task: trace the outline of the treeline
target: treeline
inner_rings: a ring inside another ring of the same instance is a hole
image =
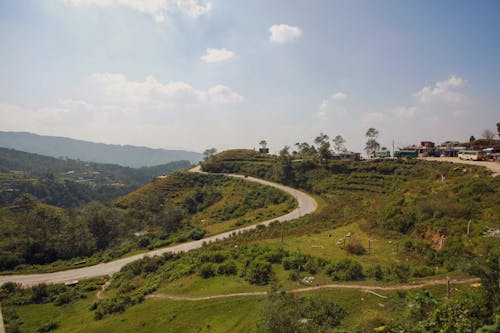
[[[152,167],[132,168],[109,164],[101,164],[68,159],[60,159],[3,148],[0,148],[0,205],[4,206],[12,203],[24,193],[32,194],[47,204],[64,207],[76,207],[94,200],[101,201],[108,201],[124,195],[149,182],[154,177],[167,174],[177,170],[186,168],[190,166],[189,161],[180,161]]]

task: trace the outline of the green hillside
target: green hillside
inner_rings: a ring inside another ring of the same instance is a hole
[[[494,332],[499,308],[499,257],[498,239],[489,232],[500,228],[500,179],[481,167],[422,161],[389,160],[352,162],[269,156],[239,149],[216,155],[203,164],[203,170],[242,173],[285,183],[313,194],[320,204],[315,213],[281,225],[275,223],[187,253],[149,258],[129,264],[113,277],[96,299],[96,291],[84,291],[85,283],[75,289],[46,290],[40,299],[32,298],[40,293],[39,289],[22,290],[4,286],[3,304],[8,327],[24,329],[30,332],[52,325],[55,332],[108,331],[165,332],[473,332],[484,326],[483,332]],[[184,199],[182,183],[189,189],[195,184],[168,177],[117,201],[119,209],[127,209],[151,193],[175,193],[168,199],[181,204]],[[208,209],[197,213],[205,219],[217,218],[223,211],[216,210],[210,218]],[[208,179],[198,181],[218,184],[223,178],[197,175]],[[450,291],[446,286],[446,277],[452,278]],[[58,304],[63,296],[67,305]],[[299,290],[312,287],[325,289]]]
[[[100,164],[68,159],[61,159],[4,148],[0,148],[0,206],[11,204],[24,193],[31,194],[48,204],[64,207],[76,207],[94,200],[105,201],[115,199],[128,193],[149,182],[152,178],[170,173],[177,170],[186,168],[190,166],[189,161],[180,161],[152,167],[144,167],[136,169],[113,164]]]

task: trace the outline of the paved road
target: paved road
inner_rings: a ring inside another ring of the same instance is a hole
[[[459,158],[447,157],[428,157],[423,159],[430,161],[448,162],[455,163],[472,165],[476,165],[485,167],[493,172],[493,176],[496,177],[496,176],[500,176],[500,162],[478,161],[460,160]]]
[[[256,178],[230,174],[223,174],[230,177],[239,178],[276,188],[288,193],[297,199],[298,205],[296,209],[285,215],[278,217],[249,226],[240,228],[198,240],[154,250],[146,253],[136,255],[97,265],[74,269],[50,273],[33,274],[0,276],[0,285],[7,281],[11,281],[22,284],[24,286],[30,286],[42,283],[53,284],[85,279],[112,274],[119,271],[122,267],[134,261],[142,258],[146,256],[151,256],[160,255],[167,252],[185,252],[202,247],[203,243],[213,242],[228,238],[234,235],[234,233],[255,229],[259,225],[268,225],[274,221],[283,222],[293,220],[313,212],[318,208],[317,203],[312,197],[305,193],[290,187]],[[189,170],[192,172],[198,172],[203,173],[199,166]]]

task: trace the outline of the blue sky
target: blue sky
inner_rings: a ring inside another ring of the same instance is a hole
[[[269,142],[272,152],[298,141],[311,142],[321,132],[345,137],[349,149],[359,151],[363,148],[366,128],[375,127],[380,131],[379,141],[385,146],[411,144],[423,140],[467,140],[471,134],[479,137],[485,128],[493,130],[500,119],[500,1],[368,1],[110,0],[0,0],[0,130],[26,131],[102,142],[197,150],[214,147],[220,150],[239,147],[254,148],[262,138]]]

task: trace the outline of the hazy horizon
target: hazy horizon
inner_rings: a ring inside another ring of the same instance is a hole
[[[14,1],[0,0],[0,125],[1,131],[21,131],[104,143],[199,151],[212,147],[219,149],[256,147],[261,139],[267,139],[272,152],[299,141],[312,142],[320,132],[345,137],[348,150],[363,150],[366,128],[375,126],[380,132],[379,142],[384,146],[413,144],[422,141],[468,140],[471,135],[480,137],[484,129],[494,130],[500,112],[500,41],[497,35],[500,30],[500,2],[442,1],[395,2],[387,1],[264,1],[173,0],[32,0]]]

